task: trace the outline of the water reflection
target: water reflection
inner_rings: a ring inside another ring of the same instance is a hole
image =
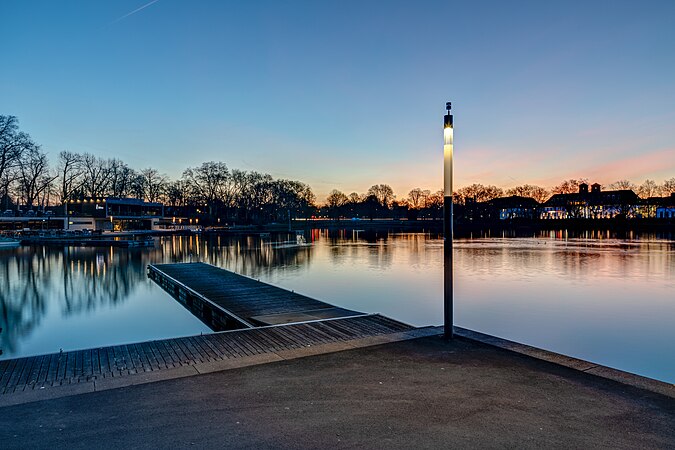
[[[39,325],[48,308],[58,308],[64,317],[89,311],[102,307],[111,307],[126,300],[144,277],[144,268],[151,259],[151,255],[140,252],[79,248],[21,247],[10,254],[3,254],[0,276],[0,346],[5,353],[12,354],[16,352],[18,341]]]
[[[0,342],[1,358],[25,355],[20,344],[30,339],[34,330],[40,326],[47,315],[52,322],[63,321],[61,333],[71,333],[66,324],[69,317],[97,316],[88,319],[105,321],[106,311],[112,312],[131,299],[140,287],[147,289],[146,268],[148,264],[162,262],[203,261],[257,278],[264,277],[273,270],[283,273],[297,271],[309,263],[311,252],[309,248],[273,249],[269,241],[258,237],[228,238],[220,236],[204,239],[198,236],[174,236],[158,239],[154,248],[127,249],[114,247],[100,248],[24,246],[14,250],[0,252]],[[175,331],[160,324],[148,326],[150,334],[139,333],[140,340],[174,336]],[[44,336],[45,340],[53,342],[51,346],[43,343],[37,347],[57,351],[65,346],[58,342],[63,336]],[[116,326],[121,339],[128,331],[122,319]],[[187,332],[197,333],[205,331],[201,326],[188,327]],[[78,347],[86,347],[90,345],[84,340]],[[43,328],[50,328],[49,322]]]
[[[125,249],[25,247],[0,254],[0,345],[2,358],[122,343],[209,332],[207,328],[146,277],[146,267],[149,263],[203,261],[343,307],[366,312],[378,312],[413,325],[439,325],[442,319],[442,239],[438,235],[350,230],[310,230],[304,236],[311,246],[276,248],[274,241],[295,240],[295,235],[226,237],[174,236],[157,239],[154,248]],[[455,311],[458,325],[657,378],[675,381],[675,355],[669,344],[675,340],[672,319],[675,315],[675,242],[655,235],[635,234],[630,241],[605,231],[575,234],[563,231],[543,232],[523,239],[497,236],[455,241]]]

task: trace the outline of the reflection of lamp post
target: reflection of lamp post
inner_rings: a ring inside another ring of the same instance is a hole
[[[446,114],[444,117],[444,234],[445,238],[444,249],[444,337],[450,340],[453,336],[453,249],[452,243],[453,237],[453,205],[452,201],[453,185],[452,181],[453,159],[453,116],[450,112],[451,108],[451,102],[446,102]]]

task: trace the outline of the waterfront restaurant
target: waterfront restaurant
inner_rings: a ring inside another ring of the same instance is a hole
[[[73,230],[84,230],[82,229],[109,231],[144,230],[150,230],[156,227],[164,215],[164,204],[156,202],[146,202],[142,200],[130,198],[117,198],[113,197],[95,198],[70,199],[65,206],[68,219],[66,228]]]

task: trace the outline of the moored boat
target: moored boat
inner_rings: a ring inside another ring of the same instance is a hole
[[[0,249],[4,249],[15,248],[20,246],[20,242],[19,240],[6,237],[0,236]]]

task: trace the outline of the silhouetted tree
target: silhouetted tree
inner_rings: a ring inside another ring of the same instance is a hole
[[[382,205],[376,195],[372,194],[371,195],[367,195],[364,199],[361,204],[362,212],[363,210],[363,215],[367,216],[371,220],[373,220],[381,209]]]
[[[44,190],[48,189],[50,184],[55,177],[50,176],[48,162],[46,154],[42,152],[38,146],[33,144],[24,151],[19,161],[19,188],[25,204],[31,209],[36,201]]]
[[[588,183],[588,180],[585,178],[581,178],[579,179],[571,179],[563,181],[562,183],[552,188],[551,191],[552,194],[564,194],[575,193],[579,191],[579,185],[583,183]]]
[[[150,202],[157,202],[163,194],[168,184],[168,178],[164,175],[159,173],[156,169],[150,168],[145,168],[140,173],[142,190],[143,194],[142,198]]]
[[[664,180],[663,184],[661,186],[660,191],[662,196],[668,196],[675,192],[675,178],[671,178],[667,180]]]
[[[659,189],[656,183],[652,180],[646,179],[643,184],[638,187],[637,193],[640,197],[644,199],[657,195]]]
[[[29,135],[19,131],[18,120],[15,116],[6,116],[0,115],[0,179],[4,179],[9,178],[8,173],[19,166],[21,157],[26,150],[35,146]]]
[[[342,208],[342,207],[348,203],[348,197],[342,192],[334,188],[329,194],[326,199],[327,203],[326,204],[328,208],[329,214],[335,219],[339,218]]]
[[[108,181],[105,193],[113,197],[124,197],[133,196],[139,199],[143,199],[144,195],[144,191],[142,187],[143,182],[141,180],[138,173],[119,159],[111,159],[106,162],[108,175]]]
[[[542,203],[546,201],[550,196],[549,192],[544,188],[534,185],[525,184],[525,185],[518,186],[511,188],[506,191],[506,195],[511,196],[515,195],[518,196],[527,197],[535,199],[537,202]]]
[[[391,204],[395,197],[393,190],[389,185],[385,184],[378,184],[370,187],[366,194],[368,196],[375,196],[380,205],[385,208],[389,208]]]
[[[423,194],[423,190],[419,188],[413,188],[408,194],[408,204],[411,209],[420,209],[423,205],[424,199]]]
[[[608,186],[610,190],[635,190],[637,186],[628,180],[620,180],[613,183],[612,183]]]
[[[206,204],[209,209],[209,215],[212,216],[217,213],[217,204],[222,195],[229,177],[229,171],[226,164],[222,162],[215,162],[211,161],[202,163],[202,165],[196,168],[189,168],[184,171],[183,177],[191,189],[193,199],[197,201]]]
[[[483,202],[498,198],[503,196],[503,191],[502,189],[492,185],[485,186],[481,184],[472,184],[472,185],[464,187],[458,190],[458,193],[464,200],[471,199],[477,202]]]
[[[85,196],[96,197],[103,197],[107,193],[109,185],[109,179],[111,174],[111,170],[109,162],[103,159],[88,153],[85,153],[82,157],[82,164],[84,172],[83,177],[83,188]]]
[[[76,153],[65,151],[61,151],[58,156],[57,175],[58,184],[57,197],[62,204],[66,204],[66,200],[70,199],[72,194],[81,188],[83,181],[83,177],[82,156]]]

